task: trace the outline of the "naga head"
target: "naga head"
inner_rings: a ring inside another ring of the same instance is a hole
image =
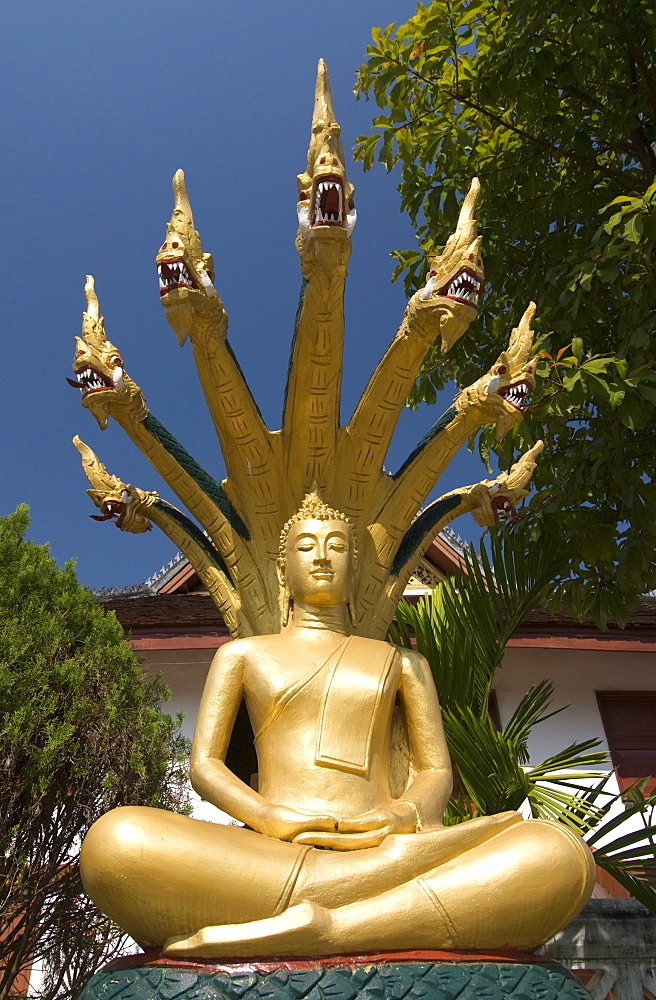
[[[99,313],[99,305],[92,276],[87,275],[85,286],[87,309],[83,314],[82,337],[76,337],[76,351],[72,367],[76,378],[67,380],[70,385],[80,390],[82,404],[93,414],[102,430],[107,429],[108,415],[118,408],[130,408],[134,417],[142,421],[147,413],[144,399],[139,388],[124,371],[122,358],[116,347],[106,339],[103,318]]]
[[[340,127],[336,120],[328,72],[325,62],[321,58],[318,67],[311,137],[308,153],[307,171],[297,176],[298,190],[297,209],[299,224],[297,244],[302,262],[309,241],[334,242],[346,246],[350,241],[350,236],[356,220],[354,201],[354,186],[346,179],[345,158],[340,133]]]
[[[477,502],[470,512],[480,527],[491,526],[505,520],[517,520],[515,512],[517,505],[528,496],[529,490],[525,488],[529,482],[536,467],[536,460],[544,447],[544,443],[540,440],[513,465],[509,472],[500,474],[495,480],[485,480],[473,487],[470,496]]]
[[[459,411],[470,406],[483,410],[486,418],[484,422],[496,424],[496,439],[500,440],[514,425],[522,420],[530,401],[530,395],[536,384],[535,371],[538,359],[533,354],[533,332],[531,328],[531,320],[537,308],[532,301],[527,308],[518,326],[513,329],[507,350],[503,351],[491,369],[479,379],[457,395],[454,404]]]
[[[180,344],[184,344],[192,329],[194,312],[203,308],[209,300],[219,300],[213,285],[214,277],[214,267],[212,255],[204,253],[199,233],[194,227],[193,217],[182,170],[177,170],[173,179],[174,206],[171,219],[167,226],[166,238],[156,257],[159,280],[160,301],[166,310],[166,317]]]
[[[482,292],[484,273],[480,250],[482,237],[478,237],[475,210],[480,193],[480,184],[478,178],[473,178],[469,191],[461,206],[456,231],[449,237],[442,253],[429,258],[429,270],[425,287],[413,296],[418,311],[425,309],[440,310],[441,353],[445,354],[462,335],[477,315],[479,299]]]
[[[92,487],[87,493],[102,514],[89,516],[98,521],[114,520],[115,526],[121,530],[133,533],[142,533],[151,529],[151,525],[144,513],[145,509],[159,496],[155,493],[147,493],[121,481],[118,477],[109,474],[94,452],[76,435],[72,441],[81,456],[83,469]]]

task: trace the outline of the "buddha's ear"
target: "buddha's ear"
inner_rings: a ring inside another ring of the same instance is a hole
[[[285,573],[285,569],[283,561],[279,558],[276,562],[276,572],[278,581],[280,586],[284,588],[286,585]]]
[[[292,607],[292,598],[288,589],[285,585],[282,592],[281,607],[281,628],[286,628],[289,623]]]

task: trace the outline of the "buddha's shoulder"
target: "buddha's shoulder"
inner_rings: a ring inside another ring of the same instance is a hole
[[[396,662],[404,668],[421,673],[427,665],[424,657],[415,650],[407,647],[391,643],[389,641],[363,637],[363,640],[367,647],[367,651],[372,655],[388,657],[390,650],[394,651]]]
[[[383,639],[376,639],[365,637],[355,636],[360,644],[373,654],[374,653],[387,656],[393,651],[398,655],[402,655],[406,652],[405,648],[389,642]]]
[[[280,634],[267,634],[265,635],[257,635],[244,637],[233,639],[225,643],[221,648],[226,654],[235,655],[242,655],[254,649],[261,649],[272,644],[279,644],[280,640],[284,639],[284,635]]]
[[[273,653],[290,645],[290,639],[283,633],[250,636],[232,640],[226,643],[221,647],[219,652],[222,659],[234,661],[239,660],[248,660],[254,657],[261,657],[265,652]]]
[[[418,674],[424,674],[426,670],[431,671],[424,656],[415,650],[404,646],[395,645],[394,647],[404,668]]]

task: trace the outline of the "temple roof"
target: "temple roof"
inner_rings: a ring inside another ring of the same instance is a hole
[[[191,645],[198,645],[201,638],[203,645],[218,645],[229,637],[219,612],[208,594],[179,593],[172,594],[123,596],[104,598],[103,603],[105,609],[114,611],[123,628],[130,634],[138,647],[149,648],[153,643],[143,644],[141,640],[177,638],[176,646],[185,636]],[[529,613],[509,645],[544,647],[554,645],[558,648],[571,647],[582,648],[651,650],[656,648],[656,598],[644,598],[640,606],[630,617],[625,630],[610,622],[606,632],[599,631],[592,621],[580,622],[563,614],[553,614],[539,608]]]

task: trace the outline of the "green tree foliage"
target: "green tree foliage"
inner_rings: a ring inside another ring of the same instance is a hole
[[[529,739],[533,729],[563,709],[552,710],[553,685],[547,680],[528,689],[501,730],[497,727],[490,711],[490,695],[497,669],[501,664],[508,642],[527,614],[559,583],[569,567],[561,545],[553,538],[541,546],[527,545],[528,526],[499,530],[481,543],[479,558],[465,557],[465,574],[451,577],[415,605],[402,600],[389,634],[392,641],[411,647],[414,643],[430,664],[440,700],[450,754],[457,769],[458,781],[444,818],[447,825],[528,805],[532,816],[562,822],[578,831],[596,851],[595,860],[643,903],[656,913],[656,863],[654,852],[656,794],[646,799],[642,791],[646,781],[635,784],[625,808],[619,804],[619,795],[608,788],[612,774],[608,753],[597,750],[599,740],[576,741],[540,763],[530,763]]]
[[[8,996],[21,972],[33,959],[45,967],[44,998],[76,996],[84,982],[125,940],[121,932],[101,916],[82,891],[77,861],[81,839],[92,822],[108,809],[125,804],[140,804],[182,811],[187,807],[186,763],[187,741],[180,736],[179,723],[160,713],[159,705],[169,691],[140,667],[113,613],[106,615],[94,596],[77,581],[72,563],[60,570],[47,548],[23,540],[29,521],[26,507],[19,507],[14,514],[0,519],[0,797],[2,804],[0,819],[0,998]]]
[[[652,0],[518,0],[434,0],[403,25],[374,30],[366,64],[360,68],[356,92],[374,98],[385,113],[374,119],[372,134],[359,138],[356,155],[368,170],[376,158],[389,170],[399,168],[401,203],[418,229],[419,249],[394,253],[410,292],[424,283],[427,252],[437,250],[454,227],[459,200],[474,174],[481,178],[484,199],[478,213],[484,238],[487,291],[480,320],[442,362],[436,349],[422,371],[409,402],[431,401],[449,379],[465,387],[493,362],[529,300],[536,300],[541,344],[540,383],[525,421],[497,445],[489,428],[478,437],[483,458],[494,448],[503,467],[541,436],[547,441],[534,481],[541,494],[533,500],[537,537],[571,528],[571,579],[563,581],[558,597],[563,607],[579,616],[591,612],[602,628],[611,613],[622,624],[641,593],[656,587],[656,484],[653,477],[656,448],[656,279],[653,249],[656,236],[656,56],[656,6]]]

